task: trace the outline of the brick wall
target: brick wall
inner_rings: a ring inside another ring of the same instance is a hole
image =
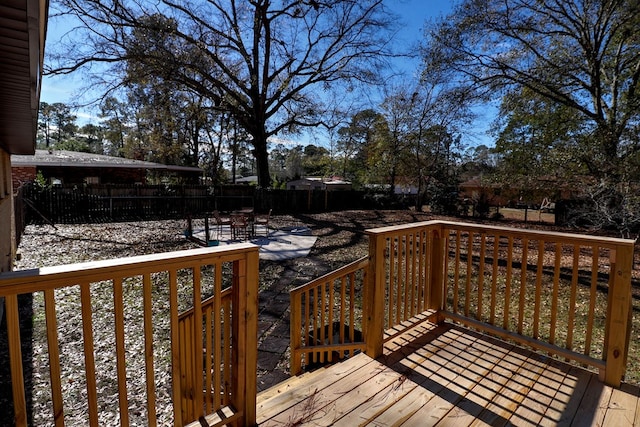
[[[36,177],[36,166],[12,166],[12,172],[13,192],[15,193],[22,183],[34,181]]]

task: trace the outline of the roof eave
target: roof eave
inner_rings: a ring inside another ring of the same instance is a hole
[[[0,56],[4,58],[0,65],[0,127],[0,147],[11,154],[33,154],[35,150],[38,112],[42,77],[49,0],[8,0],[0,8],[0,18],[4,24],[0,29]]]

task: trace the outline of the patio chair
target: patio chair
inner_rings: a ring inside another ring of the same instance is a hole
[[[269,221],[272,210],[271,209],[265,214],[255,214],[253,222],[253,232],[257,237],[258,226],[263,226],[265,232],[264,237],[268,238],[270,233],[269,228]]]
[[[223,227],[223,226],[227,225],[230,226],[231,224],[231,219],[228,217],[221,217],[219,212],[218,210],[214,210],[213,212],[213,216],[217,226],[218,238],[219,240]]]
[[[242,240],[246,240],[248,236],[249,218],[246,214],[235,213],[230,215],[230,225],[231,229],[232,239],[237,239],[242,235]]]

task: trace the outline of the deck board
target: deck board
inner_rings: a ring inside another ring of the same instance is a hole
[[[603,385],[593,373],[461,327],[447,323],[439,326],[426,321],[386,342],[384,355],[375,361],[362,353],[329,367],[292,378],[258,395],[258,422],[260,426],[319,426],[323,425],[346,426],[473,426],[602,425],[631,426],[640,424],[640,392],[638,387],[625,384],[618,391]]]
[[[623,384],[622,388],[612,390],[611,398],[609,404],[609,409],[606,414],[604,421],[604,425],[618,426],[622,427],[635,425],[636,410],[638,399],[638,392],[632,388],[631,389],[626,385]]]

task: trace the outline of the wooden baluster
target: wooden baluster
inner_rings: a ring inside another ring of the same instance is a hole
[[[486,240],[486,233],[482,232],[481,235],[480,252],[479,254],[480,258],[478,274],[478,294],[477,311],[476,316],[477,320],[482,320],[483,306],[484,277],[485,269],[485,262]]]
[[[461,235],[461,231],[457,229],[456,233],[455,250],[454,275],[453,302],[453,313],[458,313],[459,297],[459,275],[460,267]]]
[[[430,303],[428,308],[437,310],[438,314],[436,322],[440,323],[444,321],[444,317],[442,312],[444,309],[444,273],[444,259],[445,255],[444,246],[446,239],[441,235],[447,231],[444,230],[434,230],[433,235],[431,257],[431,268],[430,299]]]
[[[53,408],[54,422],[56,426],[64,426],[64,415],[61,378],[60,360],[58,338],[58,331],[56,313],[55,292],[51,289],[44,290],[45,309],[45,313],[47,329],[47,341],[49,357],[49,366],[51,382],[51,391]],[[150,418],[149,426],[153,426]]]
[[[545,247],[544,240],[540,239],[538,242],[538,251],[536,279],[535,297],[534,301],[533,338],[538,339],[539,337],[540,316],[541,306],[542,276],[543,277]]]
[[[90,287],[90,283],[86,282],[80,284],[81,294],[81,306],[83,325],[83,337],[85,364],[85,369],[87,393],[88,408],[90,425],[94,426],[98,426],[98,416],[97,393],[93,332],[92,311]]]
[[[554,273],[553,284],[552,298],[551,305],[551,314],[549,340],[549,344],[555,344],[555,334],[557,321],[558,299],[560,278],[561,260],[563,247],[561,243],[556,243],[555,248]]]
[[[511,294],[511,285],[513,266],[513,237],[509,235],[508,239],[507,256],[506,276],[505,287],[504,300],[503,321],[503,329],[509,329],[509,320],[510,310],[511,300],[510,302]]]
[[[519,300],[518,323],[517,330],[519,334],[523,334],[524,313],[525,309],[526,297],[527,273],[528,263],[528,250],[529,242],[527,238],[523,236],[522,241],[522,248],[521,271],[520,283],[519,296]]]
[[[597,297],[598,278],[599,270],[599,252],[600,248],[597,246],[591,246],[592,253],[591,272],[590,294],[587,323],[586,328],[585,346],[584,353],[586,355],[590,355],[592,340],[594,319],[595,315],[595,309]]]
[[[491,294],[490,313],[489,322],[492,326],[495,324],[496,311],[497,295],[497,287],[499,256],[500,237],[497,233],[493,237],[493,259],[491,287]]]
[[[573,348],[573,338],[575,326],[575,319],[576,301],[577,289],[579,274],[579,266],[580,246],[576,244],[573,247],[573,258],[572,275],[568,313],[567,336],[565,348],[572,350]]]
[[[471,301],[471,280],[473,273],[473,244],[474,234],[470,230],[467,234],[467,258],[466,269],[465,292],[465,300],[464,313],[466,317],[469,317]]]

